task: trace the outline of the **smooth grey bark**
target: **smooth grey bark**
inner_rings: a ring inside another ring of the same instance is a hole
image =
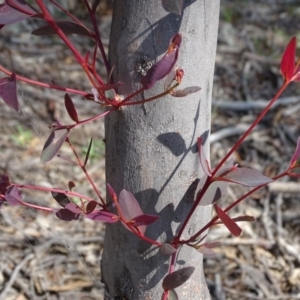
[[[219,13],[219,0],[185,0],[183,15],[179,16],[165,11],[161,5],[161,1],[139,0],[115,0],[109,52],[110,63],[115,66],[114,79],[123,83],[118,90],[119,94],[126,96],[141,87],[137,70],[147,59],[156,61],[164,54],[173,35],[178,32],[182,34],[183,38],[177,65],[184,69],[185,75],[180,88],[191,86],[200,86],[203,90],[183,98],[175,98],[171,96],[142,105],[128,106],[109,115],[106,119],[106,179],[118,194],[123,188],[134,194],[144,212],[161,216],[157,222],[147,227],[146,235],[161,242],[171,241],[178,228],[188,212],[193,202],[196,181],[202,174],[198,159],[196,141],[199,136],[208,136],[210,126],[211,98]],[[103,281],[106,287],[106,299],[126,299],[131,300],[160,299],[162,292],[161,282],[168,272],[168,263],[169,257],[163,254],[156,248],[139,239],[118,223],[107,226],[103,255],[101,265]],[[187,282],[176,290],[181,300],[200,299],[210,299],[203,274],[202,255],[190,247],[184,247],[180,250],[176,269],[191,265],[196,267],[195,272]],[[211,207],[199,207],[183,236],[187,238],[198,230],[211,219]],[[164,79],[138,97],[134,100],[145,99],[162,92]],[[205,144],[208,153],[208,140]]]

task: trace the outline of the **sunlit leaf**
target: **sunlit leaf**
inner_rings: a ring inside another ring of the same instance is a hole
[[[13,206],[19,205],[22,200],[22,196],[20,191],[19,190],[16,186],[12,186],[7,189],[5,194],[5,198],[8,203]]]
[[[201,90],[201,88],[197,86],[190,86],[192,87],[188,87],[182,90],[176,90],[172,91],[171,95],[175,97],[184,97],[190,94],[195,93]]]
[[[155,83],[166,76],[171,72],[174,67],[177,60],[180,46],[182,38],[180,34],[176,34],[172,39],[167,52],[163,57],[163,58],[150,68],[146,75],[141,79],[141,83],[146,90],[149,89],[154,86]]]
[[[190,266],[188,266],[180,269],[169,274],[163,279],[163,281],[162,285],[164,290],[172,290],[176,288],[181,285],[189,279],[193,273],[195,269],[194,267]]]
[[[77,34],[92,37],[92,35],[89,29],[88,28],[77,23],[72,21],[56,21],[56,23],[59,27],[66,35],[71,34]],[[46,25],[32,31],[32,34],[37,36],[48,35],[57,34],[57,33],[54,28],[50,25]]]
[[[212,258],[216,256],[216,254],[213,250],[208,247],[207,248],[204,244],[204,246],[202,246],[198,248],[197,247],[197,251],[203,254],[204,256]]]
[[[65,209],[67,209],[71,211],[76,214],[82,214],[82,210],[79,206],[72,202],[70,203],[68,203],[65,207]]]
[[[138,202],[135,198],[133,194],[124,189],[120,192],[118,202],[121,213],[124,219],[128,222],[138,216],[143,215],[143,213],[140,207]],[[139,230],[143,233],[144,233],[146,229],[146,225],[141,225],[143,226],[139,226]],[[130,230],[128,226],[124,223],[122,221],[122,223],[126,228]]]
[[[98,210],[94,210],[93,212],[85,215],[86,218],[96,221],[104,222],[109,223],[114,223],[119,221],[119,217],[116,215],[106,211]]]
[[[294,72],[295,64],[296,41],[296,37],[293,37],[290,41],[286,48],[281,60],[280,69],[282,74],[286,81],[290,81],[293,76]]]
[[[111,185],[107,183],[107,189],[110,196],[113,201],[114,202],[116,203],[118,199],[116,194],[114,190],[111,186]]]
[[[57,154],[68,135],[70,130],[66,129],[59,129],[57,130],[53,130],[47,140],[43,148],[40,158],[42,162],[45,162],[49,161]]]
[[[211,172],[208,160],[207,160],[203,145],[202,144],[203,140],[202,138],[198,138],[197,141],[198,149],[198,153],[201,167],[203,171],[206,175],[210,177],[212,175]]]
[[[227,190],[228,182],[222,181],[213,181],[209,186],[202,197],[199,204],[201,206],[206,206],[214,203],[222,198],[227,192]],[[194,200],[196,200],[204,185],[207,179],[207,175],[204,175],[200,180],[196,189]]]
[[[172,246],[173,245],[167,243],[163,243],[160,248],[160,249],[162,253],[167,255],[171,255],[177,251],[177,249]]]
[[[237,237],[238,236],[241,234],[242,230],[236,223],[236,222],[231,219],[219,206],[215,204],[214,206],[217,214],[218,216],[222,221],[227,228],[231,233],[232,234]]]
[[[243,185],[247,186],[254,187],[267,184],[273,181],[273,180],[257,171],[249,168],[236,168],[224,176],[218,178],[217,180],[223,180]]]
[[[179,15],[183,14],[182,13],[182,10],[183,0],[162,0],[162,5],[166,11]]]
[[[16,77],[14,72],[10,77],[1,78],[0,81],[0,96],[6,104],[7,104],[12,108],[18,112],[19,111],[19,107],[17,95],[17,92]]]

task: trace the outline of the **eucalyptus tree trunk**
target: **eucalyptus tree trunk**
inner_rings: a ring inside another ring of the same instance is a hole
[[[196,141],[198,136],[207,137],[210,129],[211,99],[219,13],[219,0],[184,0],[184,10],[181,16],[165,11],[160,1],[148,0],[115,0],[109,51],[110,64],[115,66],[113,75],[115,82],[120,81],[124,84],[118,88],[118,93],[125,96],[140,88],[140,75],[147,70],[149,62],[158,60],[166,52],[171,38],[178,32],[182,34],[182,41],[177,65],[184,70],[185,74],[180,88],[191,86],[200,86],[203,90],[183,98],[168,96],[145,104],[125,107],[109,115],[106,120],[106,181],[119,193],[123,188],[134,194],[144,213],[159,215],[159,220],[147,227],[146,235],[161,242],[170,242],[187,214],[193,202],[196,179],[201,177],[202,173],[198,160]],[[156,248],[139,239],[118,223],[107,226],[101,267],[102,271],[102,278],[106,288],[106,299],[126,299],[131,300],[160,299],[162,292],[161,282],[168,272],[168,256],[163,254]],[[193,265],[196,269],[190,279],[176,290],[181,300],[202,299],[210,299],[204,278],[201,254],[189,247],[184,246],[180,251],[176,268]],[[211,219],[211,207],[199,207],[183,235],[186,239],[198,230]],[[162,93],[164,80],[161,80],[151,89],[134,98],[135,102]],[[209,143],[207,138],[205,148],[208,154]]]

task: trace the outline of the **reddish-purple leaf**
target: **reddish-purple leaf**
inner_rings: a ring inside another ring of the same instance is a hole
[[[80,214],[79,215],[83,213],[81,208],[77,205],[75,203],[71,202],[72,203],[68,203],[65,207],[65,209],[67,209],[71,211],[76,214]]]
[[[1,78],[0,81],[0,97],[12,108],[18,112],[19,110],[19,106],[18,102],[17,93],[16,76],[14,72],[10,77]]]
[[[71,202],[68,197],[64,194],[63,193],[51,192],[52,196],[58,203],[59,204],[63,207],[64,207],[68,204],[71,203]]]
[[[11,24],[17,22],[19,22],[37,13],[36,12],[36,11],[24,1],[22,0],[5,0],[4,3],[0,4],[0,24],[5,25]]]
[[[211,258],[216,256],[216,253],[208,247],[207,248],[204,244],[204,246],[202,246],[198,248],[197,247],[197,251],[201,253],[205,256],[207,257],[211,257]]]
[[[283,76],[286,81],[290,81],[293,76],[294,72],[295,64],[296,41],[296,37],[293,37],[290,41],[286,48],[281,60],[280,69]]]
[[[195,269],[194,267],[190,266],[186,267],[185,267],[173,272],[174,273],[169,274],[163,279],[162,286],[164,290],[172,290],[176,288],[181,285],[189,279],[193,273]]]
[[[59,27],[66,35],[71,34],[76,34],[83,35],[91,37],[93,36],[91,32],[88,28],[77,23],[72,21],[56,21],[56,23]],[[37,36],[57,34],[57,33],[54,28],[50,25],[45,25],[33,31],[32,34]]]
[[[148,225],[155,222],[159,217],[160,216],[145,214],[138,216],[130,220],[130,223],[134,226]]]
[[[8,176],[4,174],[4,175],[1,176],[0,183],[0,194],[5,194],[8,187],[10,185],[9,178]]]
[[[22,196],[20,191],[19,190],[16,186],[12,186],[7,189],[5,194],[5,198],[8,203],[13,206],[19,205],[22,200]]]
[[[176,90],[172,91],[171,95],[175,97],[184,97],[190,94],[195,93],[201,90],[201,88],[197,86],[190,86],[192,87],[188,87],[182,90]]]
[[[85,215],[86,218],[96,221],[104,222],[109,223],[114,223],[118,221],[119,221],[119,217],[116,215],[106,211],[98,210],[94,210],[93,212]]]
[[[297,143],[297,145],[294,153],[290,162],[290,166],[294,166],[297,161],[299,160],[300,152],[300,138],[298,138]]]
[[[214,181],[216,182],[212,182],[202,197],[199,204],[201,206],[206,206],[211,204],[214,203],[219,200],[226,194],[227,190],[228,183],[224,181],[223,182],[219,181]],[[205,183],[207,179],[207,175],[204,175],[200,180],[196,189],[194,200],[196,200]]]
[[[177,249],[172,246],[173,245],[167,243],[163,243],[160,248],[160,249],[162,253],[167,255],[171,255],[177,251]]]
[[[69,221],[78,220],[80,216],[80,214],[77,214],[67,209],[63,208],[64,209],[61,209],[56,212],[56,216],[60,219],[65,221]]]
[[[107,183],[107,189],[109,193],[111,198],[113,201],[113,202],[117,202],[118,199],[116,194],[114,190],[111,186],[111,185]]]
[[[209,248],[213,248],[217,247],[221,245],[221,242],[217,241],[213,242],[209,242],[204,244],[205,246],[205,247]]]
[[[49,161],[57,154],[68,135],[70,130],[66,129],[56,129],[58,130],[53,130],[47,140],[42,151],[40,158],[42,162],[45,162]]]
[[[69,181],[68,183],[68,187],[70,191],[75,187],[75,183],[73,181]]]
[[[120,192],[118,202],[120,210],[121,213],[124,219],[128,222],[134,218],[138,216],[143,215],[143,213],[140,207],[138,202],[135,198],[133,194],[124,189]],[[145,225],[141,225],[143,226],[139,226],[140,231],[144,234],[146,227]],[[122,221],[122,223],[126,228],[130,230],[128,226],[124,223]]]
[[[163,8],[167,11],[175,14],[180,15],[182,14],[182,10],[183,0],[162,0],[162,4]]]
[[[86,214],[89,214],[93,212],[98,204],[96,201],[89,201],[87,205],[86,206]]]
[[[66,93],[65,96],[65,106],[68,113],[71,119],[77,123],[79,122],[79,121],[76,109],[72,100],[70,96]]]
[[[234,236],[238,236],[241,234],[242,230],[224,211],[216,204],[214,206],[217,214],[220,219],[221,219],[223,223]]]
[[[208,160],[206,158],[205,152],[203,147],[202,144],[203,139],[202,138],[198,138],[197,141],[200,164],[204,173],[208,176],[210,177],[212,176]]]
[[[273,180],[268,177],[263,175],[259,172],[255,170],[248,168],[236,168],[224,176],[220,177],[217,178],[218,181],[223,180],[243,185],[247,186],[254,187],[267,184],[273,181]]]
[[[169,74],[172,70],[178,58],[178,55],[181,42],[182,38],[180,34],[176,34],[172,39],[167,52],[163,57],[163,58],[150,68],[146,75],[141,79],[141,83],[146,90],[149,89],[154,86],[155,83]]]

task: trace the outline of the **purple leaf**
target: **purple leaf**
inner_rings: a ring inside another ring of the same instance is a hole
[[[159,217],[155,215],[143,214],[142,214],[130,220],[130,223],[134,226],[148,225],[155,222]]]
[[[87,205],[86,206],[86,214],[88,214],[92,213],[98,204],[96,201],[89,201]]]
[[[214,203],[219,200],[226,194],[227,190],[228,183],[224,181],[213,181],[208,188],[202,197],[199,204],[201,206],[206,206],[211,204]],[[202,189],[206,181],[208,175],[204,175],[200,180],[197,187],[194,199],[196,200],[198,195]]]
[[[93,212],[85,215],[86,218],[96,221],[99,221],[109,223],[114,223],[118,221],[119,221],[119,217],[116,215],[106,211],[98,210],[94,210]]]
[[[8,176],[4,174],[4,175],[1,176],[0,183],[0,194],[5,194],[7,189],[10,184],[9,182],[9,178]]]
[[[178,54],[182,38],[180,34],[176,34],[172,39],[167,52],[163,57],[163,58],[150,68],[146,75],[141,79],[141,83],[146,90],[149,89],[154,86],[155,83],[169,74],[172,70],[178,58]]]
[[[66,93],[65,96],[65,106],[68,113],[71,119],[77,123],[79,122],[79,121],[76,109],[72,100],[70,96]]]
[[[237,237],[238,236],[240,236],[242,229],[237,225],[235,221],[228,216],[219,206],[215,204],[214,206],[217,214],[223,223],[231,233],[232,234]]]
[[[22,0],[11,0],[9,1],[5,0],[4,3],[0,4],[0,24],[5,25],[11,24],[17,22],[19,22],[37,13],[36,12],[36,11],[24,1]]]
[[[17,93],[16,76],[14,72],[10,77],[1,78],[0,81],[0,97],[12,108],[18,112],[19,110],[19,106],[18,102]]]
[[[198,152],[199,156],[200,164],[204,173],[208,176],[210,177],[212,176],[208,160],[206,158],[205,152],[202,143],[203,139],[202,138],[198,138],[197,140],[198,148]]]
[[[124,189],[120,192],[118,202],[120,210],[121,213],[124,219],[128,222],[134,218],[138,216],[143,215],[143,213],[140,207],[138,202],[135,198],[133,194]],[[144,233],[146,229],[146,225],[143,225],[138,227],[143,234]],[[124,223],[122,222],[123,225],[129,230],[130,230],[128,226]]]
[[[81,208],[77,205],[75,203],[71,202],[72,203],[68,203],[65,207],[65,209],[67,209],[75,214],[79,214],[79,215],[83,213]]]
[[[180,15],[182,14],[182,10],[183,0],[162,0],[162,5],[165,10],[172,13]]]
[[[172,246],[173,245],[167,243],[163,243],[160,248],[160,249],[162,253],[167,255],[171,255],[177,251],[177,249]]]
[[[90,30],[86,27],[79,24],[75,22],[69,21],[56,21],[56,23],[59,27],[66,35],[69,34],[77,34],[92,37],[92,34]],[[50,25],[45,25],[33,31],[32,30],[32,34],[37,36],[57,34],[57,33],[54,28]]]
[[[22,196],[20,192],[16,186],[12,186],[8,188],[5,194],[5,198],[8,203],[13,206],[19,205],[22,200]]]
[[[296,42],[296,37],[293,37],[290,41],[286,48],[281,60],[280,69],[283,76],[286,81],[290,81],[292,78],[294,73],[295,63]]]
[[[299,158],[300,154],[300,138],[298,138],[297,143],[297,145],[294,153],[291,160],[290,165],[290,166],[294,166],[297,162]]]
[[[56,129],[58,130],[53,130],[47,140],[42,151],[40,158],[42,162],[45,162],[49,161],[57,154],[68,135],[70,130],[66,129]]]
[[[173,273],[167,275],[163,280],[162,286],[164,290],[172,290],[176,288],[181,285],[189,279],[193,273],[195,268],[191,266],[187,267],[185,267],[173,272]]]
[[[190,94],[195,93],[201,90],[201,88],[197,86],[190,86],[192,87],[188,87],[182,90],[176,90],[172,91],[171,95],[175,97],[184,97]]]
[[[248,168],[236,168],[224,176],[216,178],[216,180],[223,180],[243,185],[247,186],[254,187],[267,184],[273,181],[273,180],[268,177],[263,175],[259,172],[255,170]]]
[[[51,192],[52,196],[58,203],[59,204],[63,207],[64,207],[68,204],[71,203],[71,202],[68,197],[64,194],[63,193]]]
[[[67,209],[63,208],[64,209],[61,209],[56,212],[56,216],[60,219],[65,221],[69,221],[78,220],[80,216],[80,214],[76,214],[73,212]]]

